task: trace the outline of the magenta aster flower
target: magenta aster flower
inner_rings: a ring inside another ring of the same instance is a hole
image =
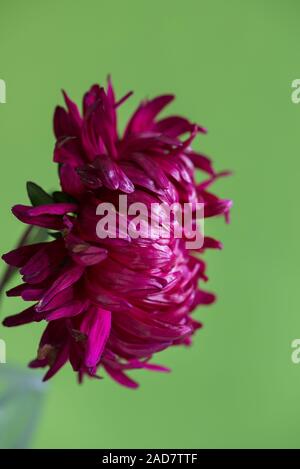
[[[9,265],[20,269],[23,283],[7,292],[7,296],[18,296],[35,303],[20,313],[5,319],[4,324],[10,327],[38,321],[46,321],[47,325],[40,342],[37,358],[30,363],[30,367],[48,367],[44,380],[50,379],[68,360],[81,381],[84,375],[99,377],[97,370],[102,367],[118,383],[133,388],[139,386],[127,374],[128,370],[141,368],[160,371],[169,369],[149,363],[152,355],[173,345],[189,345],[193,334],[202,325],[191,316],[197,306],[211,304],[215,298],[213,294],[202,290],[202,283],[207,280],[204,262],[200,256],[207,248],[220,249],[222,243],[209,237],[205,237],[203,246],[195,251],[187,249],[184,238],[180,239],[174,236],[173,225],[169,238],[160,237],[136,238],[129,236],[99,239],[96,228],[99,217],[96,212],[99,203],[112,202],[118,208],[118,196],[126,193],[129,204],[138,202],[150,207],[153,203],[204,203],[205,218],[223,214],[228,218],[231,201],[219,199],[208,190],[217,177],[228,173],[216,173],[208,158],[192,150],[191,144],[197,133],[206,133],[204,129],[179,116],[157,118],[162,109],[173,100],[173,95],[164,95],[142,103],[131,118],[122,136],[118,134],[116,110],[132,93],[117,102],[110,80],[107,89],[94,85],[84,96],[82,114],[65,93],[66,109],[57,106],[54,116],[54,130],[56,138],[54,162],[58,164],[61,190],[50,195],[34,184],[28,184],[32,206],[16,205],[12,213],[25,224],[51,230],[53,241],[24,245],[2,257]],[[195,182],[195,167],[208,176],[200,183]],[[124,228],[120,221],[117,228],[120,233]]]

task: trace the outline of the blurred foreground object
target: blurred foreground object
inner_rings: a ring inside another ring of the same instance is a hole
[[[40,377],[24,370],[4,364],[0,366],[0,449],[28,448],[31,443],[33,435],[41,415],[43,401],[47,385],[41,382]]]

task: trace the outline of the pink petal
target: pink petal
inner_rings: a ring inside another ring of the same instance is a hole
[[[83,321],[81,325],[81,331],[87,335],[87,340],[85,356],[85,365],[90,368],[96,366],[100,360],[110,333],[111,327],[111,314],[110,312],[99,307],[93,306],[85,316]]]

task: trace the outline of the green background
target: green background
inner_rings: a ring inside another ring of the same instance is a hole
[[[123,389],[107,378],[101,382],[88,381],[80,387],[68,366],[51,382],[39,427],[33,442],[34,447],[158,448],[273,447],[300,447],[299,423],[300,409],[300,367],[291,362],[291,341],[300,336],[299,283],[299,172],[300,168],[299,147],[300,107],[291,102],[291,81],[300,76],[299,39],[299,3],[295,0],[209,0],[127,0],[75,0],[28,1],[1,0],[0,33],[0,77],[7,83],[7,104],[0,105],[1,203],[1,249],[4,253],[12,248],[23,227],[10,215],[10,207],[16,203],[26,203],[25,182],[31,179],[50,189],[57,186],[56,168],[51,162],[53,146],[52,115],[55,105],[62,102],[59,89],[63,88],[78,101],[86,89],[94,82],[104,83],[107,74],[111,72],[119,98],[130,89],[136,93],[121,109],[122,126],[140,99],[164,92],[174,92],[178,97],[170,110],[187,116],[208,128],[208,135],[199,137],[195,146],[214,158],[217,169],[234,169],[234,176],[219,182],[215,188],[220,195],[234,199],[231,225],[226,226],[221,219],[206,222],[206,233],[223,239],[224,252],[215,252],[207,254],[209,282],[208,289],[218,293],[218,303],[195,313],[206,324],[196,337],[192,348],[172,349],[160,354],[155,361],[169,366],[174,370],[168,375],[139,371],[131,374],[142,384],[138,391]],[[35,355],[41,326],[33,325],[8,330],[0,326],[0,337],[7,341],[8,363],[25,365]],[[1,307],[3,316],[21,310],[23,306],[19,300],[6,299]]]

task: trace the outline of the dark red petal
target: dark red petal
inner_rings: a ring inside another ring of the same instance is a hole
[[[37,309],[40,311],[44,310],[54,297],[56,297],[59,293],[64,292],[72,285],[79,280],[84,270],[82,266],[74,265],[76,266],[66,267],[63,272],[55,281],[50,288],[46,293],[41,301],[38,305]]]
[[[125,138],[132,133],[136,133],[143,132],[147,130],[152,130],[153,122],[156,116],[174,99],[174,95],[162,95],[151,100],[143,102],[139,107],[130,120],[126,129],[124,137]]]
[[[121,370],[117,370],[107,366],[104,367],[106,371],[116,382],[125,387],[132,388],[130,389],[135,389],[139,387],[139,384],[130,378],[123,372]]]
[[[36,311],[34,306],[30,306],[30,307],[26,309],[20,313],[8,317],[4,319],[3,324],[4,326],[11,327],[17,326],[25,324],[36,321],[40,321],[44,319],[43,315],[39,315]]]
[[[81,181],[80,177],[74,167],[67,163],[61,166],[59,171],[62,190],[66,193],[76,198],[80,198],[84,191],[84,187]]]

